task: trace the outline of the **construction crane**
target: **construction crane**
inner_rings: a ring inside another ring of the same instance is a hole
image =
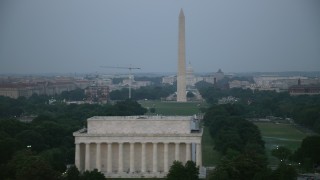
[[[112,66],[99,66],[102,68],[107,68],[122,69],[128,69],[129,71],[129,99],[131,99],[131,93],[132,77],[132,70],[141,69],[141,68],[136,67],[132,67],[130,64],[130,67],[126,67]]]

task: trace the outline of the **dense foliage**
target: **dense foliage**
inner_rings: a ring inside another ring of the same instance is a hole
[[[267,169],[267,164],[266,157],[264,153],[264,143],[262,140],[259,129],[253,123],[241,118],[242,111],[235,105],[231,105],[215,105],[208,109],[204,117],[204,123],[209,129],[210,133],[214,140],[214,148],[223,155],[223,157],[220,163],[214,171],[212,179],[252,179],[257,174]]]
[[[176,91],[176,87],[171,85],[166,85],[164,86],[150,86],[142,87],[138,89],[132,89],[131,92],[131,96],[133,100],[141,100],[145,99],[154,100],[159,100],[159,99],[168,97],[169,95],[174,93]],[[123,100],[128,97],[128,90],[127,88],[123,88],[123,89],[110,92],[110,99],[115,100]]]
[[[320,172],[320,154],[319,156],[320,148],[320,136],[310,136],[308,137],[307,137],[303,140],[300,148],[294,153],[293,158],[296,162],[299,162],[303,171],[314,171],[315,168],[317,172]]]
[[[46,175],[51,176],[52,178],[56,177],[66,170],[66,164],[74,164],[74,139],[71,133],[86,126],[86,119],[92,116],[138,115],[143,115],[147,110],[142,108],[140,104],[130,100],[120,101],[113,105],[107,104],[103,105],[93,104],[84,104],[78,105],[74,104],[68,105],[61,103],[48,105],[49,96],[39,96],[35,95],[28,99],[24,98],[12,99],[0,96],[0,179],[38,179],[50,179]],[[24,115],[36,115],[32,122],[28,123],[22,122],[17,119]],[[46,174],[41,174],[42,170]]]
[[[72,91],[66,91],[62,92],[58,97],[57,95],[58,99],[60,99],[70,101],[81,101],[85,99],[86,97],[85,93],[83,89],[76,89]]]
[[[181,164],[183,163],[179,161],[174,161],[172,165],[171,166],[166,178],[168,180],[197,180],[199,179],[198,174],[199,176],[199,169],[193,161],[187,161],[185,165]]]
[[[291,118],[297,123],[312,129],[316,132],[320,133],[320,95],[316,95],[310,96],[306,95],[296,96],[291,96],[286,92],[278,93],[274,91],[262,91],[246,89],[247,90],[234,88],[232,89],[223,89],[217,88],[209,84],[202,83],[197,85],[201,94],[206,100],[207,102],[212,104],[216,104],[220,98],[225,97],[232,96],[239,99],[236,104],[241,110],[241,116],[248,118],[259,118],[269,116],[275,116],[285,118]]]
[[[68,168],[66,172],[64,172],[62,176],[59,178],[62,180],[106,180],[106,179],[103,173],[100,172],[96,169],[95,169],[92,171],[85,171],[82,173],[80,173],[78,169],[74,166],[72,166]]]

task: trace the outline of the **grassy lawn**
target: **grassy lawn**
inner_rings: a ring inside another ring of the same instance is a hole
[[[202,138],[202,157],[203,165],[206,166],[214,166],[218,164],[220,157],[220,156],[219,152],[218,152],[213,149],[214,147],[213,140],[211,136],[210,137],[209,129],[205,127],[204,130]]]
[[[139,102],[142,106],[146,108],[150,108],[154,107],[156,110],[155,114],[164,115],[193,115],[199,113],[200,113],[200,108],[208,107],[206,106],[208,105],[204,102],[183,102],[185,103],[179,102],[167,102],[157,101],[153,101],[147,100],[149,101],[139,101]]]
[[[276,148],[278,146],[284,146],[290,149],[291,149],[293,153],[300,145],[302,141],[302,140],[308,135],[300,131],[292,125],[290,124],[285,124],[265,123],[255,123],[259,128],[263,137],[263,139],[265,142],[265,146],[269,160],[270,165],[277,165],[278,163],[277,159],[272,156],[271,155],[271,150]]]

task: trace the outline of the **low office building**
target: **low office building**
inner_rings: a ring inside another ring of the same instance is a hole
[[[195,117],[189,116],[98,116],[87,119],[87,128],[78,131],[74,133],[76,146],[75,155],[75,165],[81,171],[97,169],[105,174],[106,177],[120,178],[137,177],[165,177],[174,160],[178,160],[184,163],[189,160],[195,161],[198,166],[202,167],[201,143],[202,131],[199,127],[198,121]]]

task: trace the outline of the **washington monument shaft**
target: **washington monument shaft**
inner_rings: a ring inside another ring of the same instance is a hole
[[[177,84],[177,101],[180,102],[185,102],[187,101],[186,96],[186,74],[185,55],[185,17],[182,9],[180,10],[179,19],[179,30],[178,49],[178,65]]]

